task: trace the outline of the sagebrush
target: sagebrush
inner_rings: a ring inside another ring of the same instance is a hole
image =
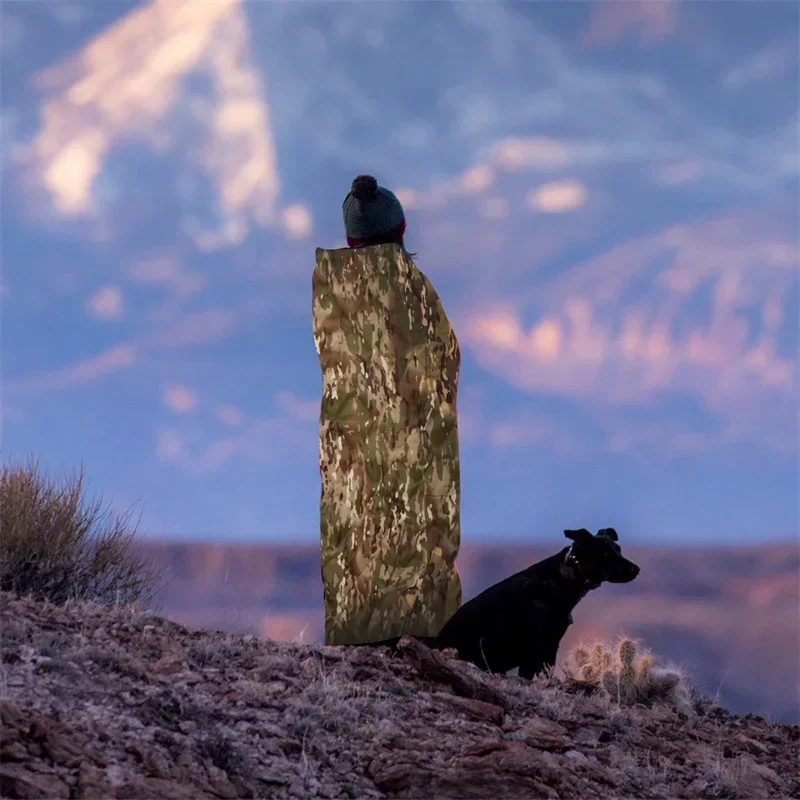
[[[136,526],[132,521],[132,511],[117,515],[99,499],[88,499],[82,469],[57,481],[42,473],[36,461],[25,464],[6,464],[0,474],[0,589],[60,604],[70,600],[88,600],[104,603],[146,603],[152,600],[160,575],[151,563],[135,551]]]

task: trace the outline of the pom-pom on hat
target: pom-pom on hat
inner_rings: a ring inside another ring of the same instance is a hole
[[[369,240],[405,226],[404,212],[401,204],[392,191],[378,185],[376,179],[369,175],[360,175],[353,181],[351,189],[345,198],[342,206],[346,237],[353,240]]]

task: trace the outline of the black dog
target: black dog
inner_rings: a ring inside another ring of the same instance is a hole
[[[460,607],[436,637],[414,637],[434,649],[457,648],[459,658],[492,672],[505,672],[518,666],[520,677],[530,678],[554,664],[560,642],[572,620],[571,612],[585,595],[605,582],[626,583],[635,579],[641,569],[622,556],[616,531],[606,527],[593,536],[587,529],[565,531],[565,536],[574,543],[556,554],[527,568],[490,587]],[[395,653],[399,637],[368,644],[372,646],[388,645]]]

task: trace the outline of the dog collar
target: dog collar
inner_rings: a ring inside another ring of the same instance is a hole
[[[585,574],[577,558],[573,552],[573,545],[570,545],[565,557],[565,562],[567,563],[572,562],[575,568],[583,579],[586,585],[586,591],[598,588],[601,582],[596,583],[589,580]]]

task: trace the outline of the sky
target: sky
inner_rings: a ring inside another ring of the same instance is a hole
[[[462,360],[458,399],[463,541],[558,539],[565,528],[614,526],[624,542],[671,544],[752,542],[798,536],[799,129],[798,4],[778,1],[428,2],[44,2],[4,0],[0,5],[2,144],[2,459],[8,463],[35,457],[55,477],[83,466],[91,488],[119,510],[135,509],[143,536],[309,543],[319,540],[318,430],[322,380],[310,322],[315,247],[344,247],[341,204],[355,175],[368,172],[397,193],[407,213],[407,246],[437,290],[460,343]]]

